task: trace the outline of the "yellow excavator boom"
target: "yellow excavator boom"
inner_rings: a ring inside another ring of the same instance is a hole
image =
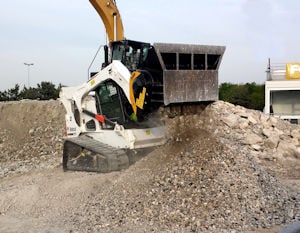
[[[121,40],[125,39],[124,36],[124,32],[123,25],[120,14],[116,5],[115,0],[89,0],[100,16],[103,22],[106,29],[107,34],[109,42]]]

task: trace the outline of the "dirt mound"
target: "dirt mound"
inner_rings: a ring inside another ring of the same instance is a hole
[[[19,173],[21,174],[27,171],[37,168],[43,169],[51,167],[57,166],[62,153],[62,138],[64,131],[64,110],[58,101],[33,101],[27,100],[19,102],[14,102],[0,103],[0,177],[4,177],[12,174]]]
[[[60,166],[61,156],[62,137],[64,130],[64,111],[58,101],[24,101],[26,102],[0,103],[0,165],[2,178],[0,185],[0,231],[11,232],[146,232],[242,232],[286,224],[300,219],[300,196],[294,184],[299,184],[300,161],[297,153],[300,140],[300,128],[260,113],[219,101],[209,106],[200,113],[166,119],[170,138],[167,144],[157,149],[124,171],[107,174],[101,174],[73,172],[63,173],[61,168],[52,168]],[[293,183],[286,182],[287,174],[293,178]]]

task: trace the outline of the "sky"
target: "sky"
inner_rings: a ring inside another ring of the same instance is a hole
[[[268,58],[277,63],[300,62],[299,28],[300,18],[300,0],[188,0],[184,1],[174,0],[116,0],[122,18],[126,38],[139,41],[150,42],[182,43],[227,46],[219,72],[219,83],[227,82],[238,83],[255,82],[261,84],[265,82]],[[18,84],[22,87],[29,85],[35,87],[37,83],[44,81],[71,86],[79,85],[88,80],[88,68],[99,46],[106,43],[105,28],[100,18],[88,0],[53,0],[49,1],[27,0],[12,0],[8,1],[0,0],[1,4],[0,13],[0,90],[6,90]],[[102,56],[98,56],[90,71],[97,71],[100,67]],[[29,81],[28,78],[28,67],[23,63],[34,63],[29,68]]]

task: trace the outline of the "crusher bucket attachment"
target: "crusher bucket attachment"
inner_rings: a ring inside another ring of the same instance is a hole
[[[209,102],[218,100],[218,70],[225,50],[225,46],[216,46],[196,45],[180,44],[154,43],[153,47],[154,47],[163,71],[163,92],[164,104],[167,105],[174,103]]]

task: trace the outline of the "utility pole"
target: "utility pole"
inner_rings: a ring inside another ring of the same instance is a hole
[[[33,66],[35,64],[33,63],[24,63],[25,67],[26,65],[28,70],[27,85],[27,88],[30,88],[30,66]]]

